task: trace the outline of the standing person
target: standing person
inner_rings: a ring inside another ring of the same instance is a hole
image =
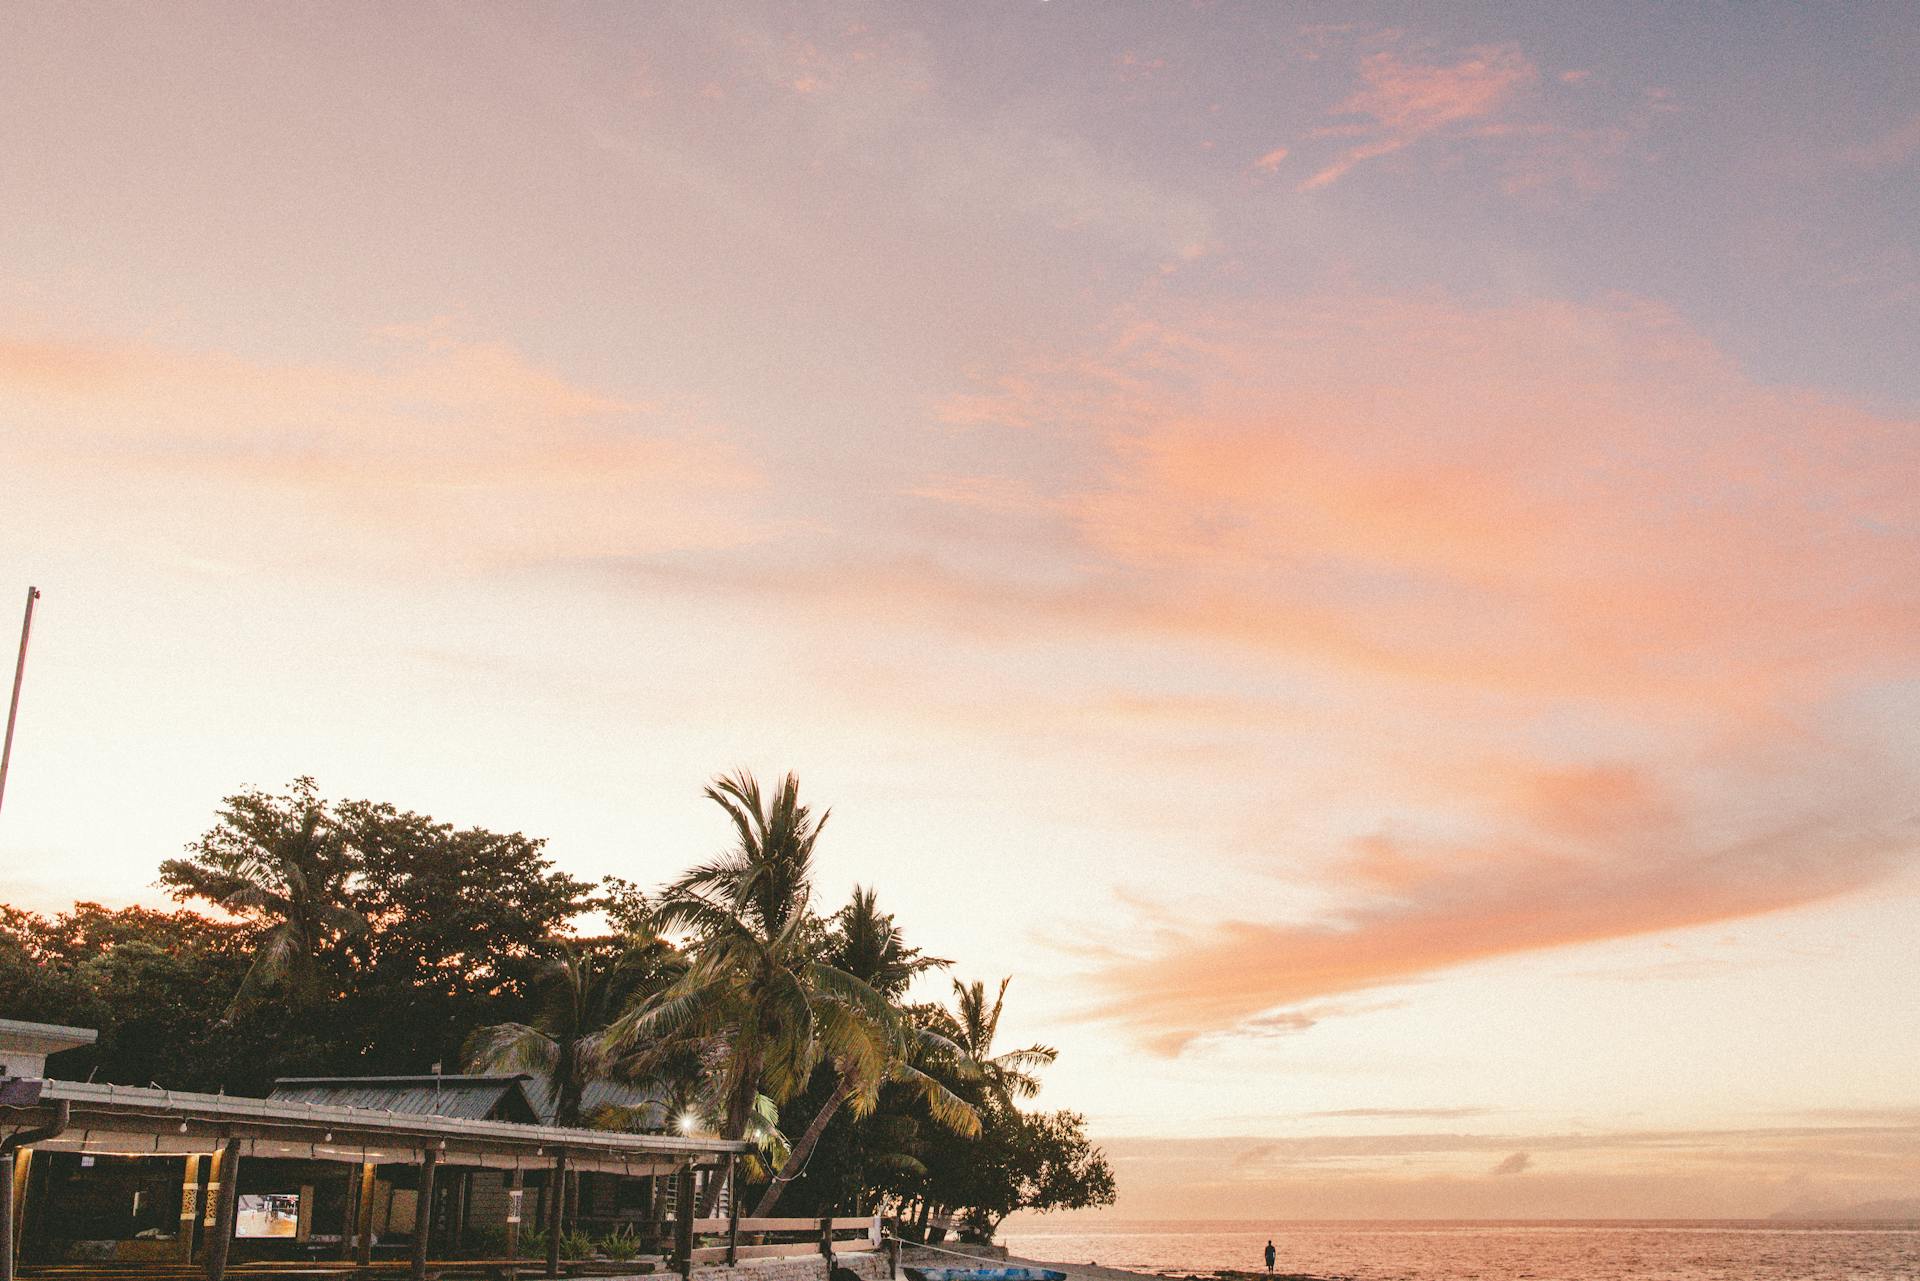
[[[1276,1248],[1271,1238],[1267,1243],[1264,1250],[1265,1267],[1268,1274],[1273,1274],[1276,1258]]]

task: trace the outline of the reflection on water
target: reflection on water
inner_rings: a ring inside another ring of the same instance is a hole
[[[1277,1271],[1367,1281],[1803,1281],[1914,1281],[1920,1278],[1920,1224],[1721,1222],[1216,1222],[1112,1222],[1096,1225],[1044,1221],[1009,1224],[1000,1236],[1014,1254],[1037,1259],[1152,1271],[1261,1270],[1263,1245],[1271,1237],[1278,1250]]]

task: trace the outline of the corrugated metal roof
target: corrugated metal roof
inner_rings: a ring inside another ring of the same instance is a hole
[[[179,1092],[150,1087],[135,1087],[48,1079],[12,1083],[33,1088],[43,1112],[52,1104],[69,1101],[74,1108],[117,1112],[163,1130],[177,1119],[223,1123],[294,1124],[318,1130],[337,1129],[366,1133],[450,1139],[501,1150],[566,1148],[570,1152],[720,1154],[749,1151],[748,1143],[719,1139],[572,1129],[486,1120],[470,1120],[432,1115],[407,1115],[305,1102]],[[76,1125],[88,1124],[90,1118],[76,1118]]]
[[[367,1109],[406,1115],[437,1116],[459,1119],[533,1122],[540,1118],[525,1090],[525,1075],[429,1075],[415,1076],[312,1078],[282,1078],[276,1081],[268,1097],[275,1101]]]
[[[619,1109],[634,1115],[635,1123],[620,1127],[638,1132],[666,1128],[666,1105],[662,1095],[643,1087],[601,1079],[588,1082],[583,1091],[579,1116],[589,1121],[605,1109]],[[548,1080],[538,1076],[529,1076],[524,1083],[525,1092],[542,1124],[553,1124],[555,1120],[555,1103]]]

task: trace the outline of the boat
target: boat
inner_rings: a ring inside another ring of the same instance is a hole
[[[1068,1273],[1059,1270],[1018,1266],[958,1268],[954,1267],[938,1267],[926,1268],[909,1266],[902,1269],[913,1281],[1067,1281]]]

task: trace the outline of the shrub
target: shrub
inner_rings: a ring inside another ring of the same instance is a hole
[[[640,1253],[640,1241],[632,1226],[624,1224],[617,1227],[600,1241],[600,1252],[610,1260],[619,1261],[631,1260]]]

